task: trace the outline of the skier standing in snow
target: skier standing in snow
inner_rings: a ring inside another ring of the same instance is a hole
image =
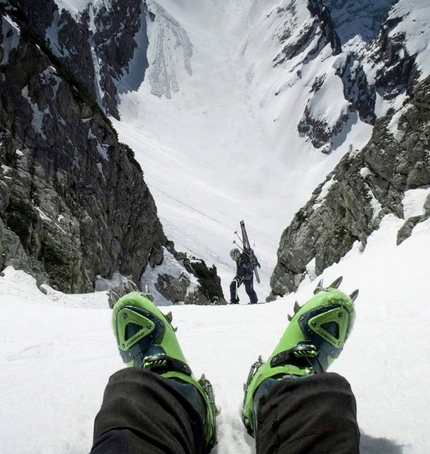
[[[354,302],[358,291],[349,296],[339,291],[334,283],[327,288],[317,288],[316,293],[303,307],[295,306],[295,314],[266,364],[260,359],[252,366],[246,383],[242,414],[242,420],[249,434],[256,439],[256,454],[359,454],[359,437],[355,399],[347,379],[335,373],[326,373],[327,368],[339,355],[353,327],[355,317]],[[90,454],[207,454],[217,442],[215,417],[218,413],[211,384],[203,375],[199,381],[194,377],[180,347],[169,316],[161,313],[152,301],[152,295],[126,291],[114,293],[112,322],[121,357],[128,367],[112,374],[106,387],[101,408],[95,419],[94,428],[94,443]]]
[[[254,261],[247,253],[243,253],[237,248],[233,248],[230,253],[231,258],[236,262],[236,274],[230,285],[230,304],[239,304],[238,289],[244,282],[246,292],[248,295],[250,300],[250,304],[255,304],[259,301],[253,285],[254,267],[259,265],[258,261],[252,251],[251,251]]]

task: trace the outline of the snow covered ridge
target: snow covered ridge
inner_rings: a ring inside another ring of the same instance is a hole
[[[304,139],[325,153],[330,153],[344,143],[349,130],[357,123],[371,124],[393,107],[398,107],[416,82],[430,73],[429,33],[426,20],[430,15],[430,7],[422,0],[410,4],[408,0],[384,0],[376,3],[371,0],[340,2],[332,0],[300,2],[281,0],[277,2],[237,2],[234,8],[229,0],[211,2],[195,11],[193,0],[187,0],[182,6],[187,16],[199,15],[197,20],[208,23],[207,32],[211,33],[212,16],[223,22],[226,33],[237,33],[236,49],[228,49],[229,53],[241,59],[245,70],[256,84],[267,78],[268,71],[276,82],[271,86],[273,104],[275,95],[283,98],[286,105],[297,84],[305,88],[296,115],[297,129]],[[132,0],[87,1],[49,0],[49,4],[56,7],[46,19],[43,34],[53,50],[88,88],[108,114],[118,118],[121,93],[138,90],[146,76],[150,78],[152,95],[170,97],[180,90],[182,77],[200,77],[193,69],[193,41],[189,36],[191,22],[185,24],[177,21],[175,7],[167,2]],[[28,14],[41,14],[25,0],[20,0]],[[334,108],[332,99],[343,100]],[[252,83],[249,88],[251,97],[255,92]],[[214,40],[220,39],[213,28]],[[241,25],[246,19],[248,27]]]
[[[293,292],[309,272],[315,277],[332,264],[338,262],[354,247],[365,249],[369,235],[380,226],[381,222],[389,213],[404,221],[397,234],[397,246],[406,241],[418,225],[428,220],[430,216],[430,151],[428,147],[428,129],[429,125],[427,113],[430,108],[430,76],[415,88],[411,98],[397,114],[378,121],[373,131],[372,140],[359,152],[352,152],[345,156],[323,184],[316,189],[311,199],[296,215],[291,224],[283,233],[278,253],[278,262],[271,280],[273,296]]]
[[[303,2],[299,5],[294,2],[284,1],[271,8],[265,8],[253,23],[254,27],[267,25],[270,32],[264,34],[251,31],[244,47],[245,62],[256,65],[251,49],[261,49],[261,56],[267,66],[273,61],[276,67],[282,67],[286,72],[279,75],[279,84],[275,94],[284,98],[295,95],[295,85],[306,87],[307,95],[294,110],[298,120],[298,131],[317,148],[326,153],[330,153],[346,141],[349,130],[357,123],[374,124],[375,119],[383,115],[391,108],[398,108],[406,95],[410,93],[415,83],[430,74],[428,39],[428,19],[430,15],[430,7],[423,1],[411,5],[408,1],[387,0],[376,3],[370,0],[341,2],[328,0]],[[253,70],[255,83],[263,82],[258,74]],[[262,50],[268,48],[272,50],[264,55]]]

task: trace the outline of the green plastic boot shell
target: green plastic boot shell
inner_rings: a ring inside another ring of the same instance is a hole
[[[253,435],[254,427],[254,419],[253,410],[255,393],[263,381],[270,377],[280,380],[287,377],[303,377],[326,371],[329,366],[340,354],[348,337],[352,330],[355,318],[354,304],[350,297],[336,289],[329,288],[322,291],[309,300],[303,307],[296,306],[294,315],[275,349],[266,363],[259,359],[251,368],[245,389],[242,419],[249,433]]]
[[[137,292],[133,292],[124,296],[117,301],[113,307],[112,324],[121,357],[128,367],[144,367],[166,378],[190,384],[197,388],[205,402],[207,411],[204,426],[208,452],[216,443],[216,429],[215,418],[218,413],[211,384],[204,376],[199,381],[194,377],[178,342],[175,331],[171,324],[171,319],[160,311],[149,298]]]

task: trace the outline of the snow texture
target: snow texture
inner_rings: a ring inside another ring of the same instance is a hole
[[[0,390],[2,397],[0,408],[0,448],[2,453],[87,453],[91,447],[93,420],[100,406],[104,387],[110,374],[123,367],[118,353],[110,325],[111,312],[107,307],[107,296],[105,291],[84,295],[64,295],[44,285],[45,294],[37,289],[34,279],[21,272],[8,267],[0,279],[1,340],[0,355]],[[396,234],[403,222],[391,215],[383,219],[382,228],[372,235],[363,253],[358,246],[339,263],[326,270],[323,276],[326,285],[340,275],[344,276],[343,290],[349,293],[359,287],[360,293],[356,303],[357,318],[354,330],[341,356],[330,369],[344,375],[350,382],[358,403],[358,418],[362,434],[364,454],[426,453],[429,397],[426,391],[430,368],[425,352],[429,350],[430,299],[426,286],[429,270],[428,256],[422,252],[430,249],[430,220],[418,225],[410,238],[396,247]],[[205,373],[214,386],[217,403],[223,409],[218,419],[219,443],[213,453],[255,453],[254,445],[240,421],[240,410],[243,397],[242,387],[250,366],[260,354],[267,359],[287,324],[287,314],[292,312],[295,299],[302,303],[311,297],[315,282],[304,281],[298,292],[271,303],[248,306],[171,306],[178,337],[184,352],[196,376]],[[418,197],[416,210],[422,204]],[[21,436],[25,427],[26,437]]]

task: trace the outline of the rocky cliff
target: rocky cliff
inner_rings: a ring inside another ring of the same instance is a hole
[[[52,19],[58,12],[53,2],[32,2],[33,10],[24,2],[1,2],[0,45],[0,67],[2,82],[0,86],[0,268],[11,265],[37,276],[40,282],[46,282],[65,292],[81,292],[92,291],[98,276],[108,279],[117,271],[139,281],[143,272],[161,265],[166,253],[174,255],[176,267],[189,279],[183,294],[202,292],[198,302],[211,302],[215,294],[221,300],[222,294],[215,270],[209,270],[204,263],[194,266],[178,254],[164,235],[153,198],[143,178],[143,173],[130,148],[118,141],[117,135],[90,87],[92,65],[85,66],[86,59],[91,57],[82,46],[83,70],[80,80],[72,71],[73,57],[67,64],[54,53],[45,38],[46,27],[52,26]],[[190,287],[190,282],[203,276],[212,276],[212,290],[203,282]],[[86,29],[73,29],[69,22],[68,32],[86,38]],[[166,274],[154,272],[154,282],[166,280]],[[105,18],[103,31],[116,27]],[[167,301],[178,301],[178,294],[167,296]],[[67,13],[63,12],[58,21],[69,21]],[[113,50],[106,44],[104,51],[108,57]],[[69,45],[69,55],[75,54]],[[109,69],[115,73],[115,64]]]
[[[382,217],[391,213],[406,221],[398,233],[398,245],[408,237],[415,226],[430,216],[430,194],[424,204],[424,213],[416,216],[410,216],[404,209],[403,201],[407,192],[419,188],[428,189],[430,182],[430,77],[412,91],[410,97],[399,111],[377,121],[370,141],[362,151],[351,150],[341,161],[335,169],[314,192],[311,199],[295,216],[291,224],[282,234],[278,251],[278,261],[271,278],[272,297],[294,292],[307,273],[313,278],[330,265],[337,262],[356,244],[365,249],[368,236],[379,226]]]
[[[54,0],[10,0],[9,4],[22,11],[29,26],[44,40],[51,51],[72,73],[98,101],[103,110],[108,114],[118,119],[118,90],[130,88],[122,86],[120,82],[123,76],[129,72],[129,65],[138,47],[137,36],[139,43],[138,53],[142,56],[138,74],[134,74],[134,79],[142,81],[148,66],[146,58],[146,50],[148,43],[146,36],[146,20],[151,17],[144,0],[113,0],[108,3],[109,10],[104,3],[89,2],[86,8],[74,17],[68,10],[59,8]]]
[[[306,4],[308,14],[303,13],[305,6],[292,1],[282,2],[286,6],[277,8],[271,15],[277,17],[277,26],[274,38],[279,41],[279,51],[274,59],[274,66],[287,67],[301,79],[311,62],[333,60],[332,66],[315,70],[315,79],[310,85],[308,102],[302,111],[296,113],[298,117],[297,129],[301,136],[322,152],[328,154],[344,140],[344,136],[358,120],[373,126],[379,114],[377,102],[387,106],[397,97],[411,92],[421,73],[416,63],[417,54],[413,46],[408,46],[407,33],[408,27],[415,26],[413,19],[411,24],[406,24],[405,6],[394,8],[402,2],[398,0],[365,1],[327,0],[309,0]],[[335,89],[337,102],[336,115],[328,116],[324,107],[331,104]],[[292,78],[287,87],[295,83]]]
[[[2,6],[2,74],[0,114],[2,144],[1,148],[2,216],[6,231],[1,265],[14,264],[29,270],[38,270],[49,275],[51,281],[63,291],[74,292],[92,290],[95,275],[110,275],[118,268],[138,280],[147,264],[158,265],[163,259],[162,247],[167,244],[152,197],[142,177],[142,172],[130,149],[119,142],[111,124],[85,87],[59,62],[32,28],[21,10],[6,6]],[[20,250],[18,255],[13,254],[13,250]]]

